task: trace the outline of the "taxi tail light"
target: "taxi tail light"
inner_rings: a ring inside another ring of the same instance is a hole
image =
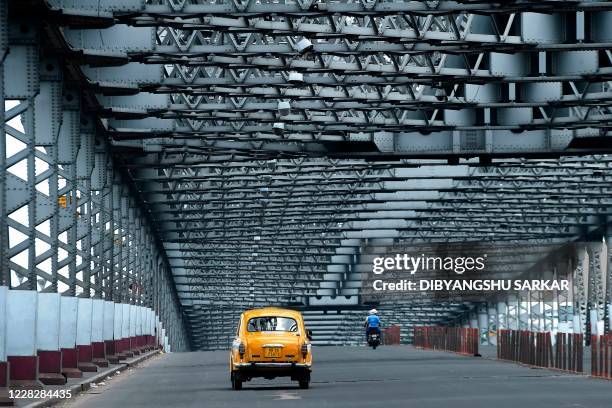
[[[305,342],[301,347],[301,352],[305,358],[308,353],[308,346]]]
[[[243,357],[246,351],[246,349],[244,343],[240,343],[238,350],[241,357]]]

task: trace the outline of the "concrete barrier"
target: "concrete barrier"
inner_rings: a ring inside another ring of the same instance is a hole
[[[92,304],[91,335],[92,357],[92,363],[99,367],[108,367],[108,362],[106,359],[104,336],[105,320],[105,301],[101,299],[93,299]]]
[[[38,357],[36,351],[36,325],[37,303],[37,291],[11,290],[8,293],[6,309],[6,352],[9,365],[9,384],[14,387],[40,388],[42,384],[38,381]]]
[[[109,361],[112,363],[116,363],[121,359],[121,355],[123,344],[122,338],[123,318],[123,304],[114,303],[113,335],[112,348],[110,355],[107,353]]]
[[[159,343],[157,339],[156,321],[157,317],[152,309],[149,313],[150,317],[150,342],[151,346],[157,348],[159,347]]]
[[[121,304],[122,321],[121,332],[121,351],[120,355],[123,359],[133,357],[133,354],[130,350],[130,334],[131,312],[131,305],[127,304]]]
[[[60,321],[61,299],[59,293],[38,293],[36,328],[36,345],[39,363],[38,367],[39,375],[39,380],[46,385],[62,385],[66,383],[66,378],[62,373],[62,354],[60,348]]]
[[[85,298],[78,298],[77,315],[77,338],[78,360],[78,367],[81,371],[88,372],[97,372],[97,366],[92,362],[93,358],[92,335],[92,325],[93,299]]]
[[[77,345],[77,324],[78,302],[78,298],[70,297],[61,297],[60,316],[60,348],[62,355],[62,373],[68,378],[78,378],[82,377],[82,371],[78,368],[79,360]]]
[[[168,350],[166,333],[154,311],[142,306],[115,303],[101,299],[80,298],[63,296],[57,293],[39,293],[35,291],[11,290],[5,286],[0,286],[0,391],[9,386],[16,387],[40,388],[44,385],[65,385],[67,378],[81,378],[83,371],[97,371],[99,367],[108,367],[109,361],[116,362],[158,347],[164,343]],[[12,403],[8,397],[0,392],[0,405]]]
[[[136,355],[140,354],[138,347],[136,333],[137,333],[138,315],[138,306],[133,305],[129,305],[129,330],[128,334],[129,340],[129,349],[132,355]]]
[[[115,303],[108,301],[104,301],[104,308],[103,331],[104,353],[105,358],[110,363],[115,362],[110,359],[116,360],[115,351],[114,333],[115,327]]]

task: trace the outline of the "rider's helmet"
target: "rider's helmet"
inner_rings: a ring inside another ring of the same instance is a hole
[[[373,309],[369,311],[369,314],[372,315],[376,315],[378,313],[376,309]]]

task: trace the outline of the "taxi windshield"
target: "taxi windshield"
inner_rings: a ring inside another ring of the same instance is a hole
[[[296,320],[286,317],[267,316],[261,317],[252,318],[248,321],[247,328],[247,332],[297,332],[297,324]]]

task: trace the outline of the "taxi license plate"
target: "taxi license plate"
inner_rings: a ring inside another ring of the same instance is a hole
[[[270,347],[264,349],[264,357],[275,358],[281,357],[281,348],[277,347]]]

